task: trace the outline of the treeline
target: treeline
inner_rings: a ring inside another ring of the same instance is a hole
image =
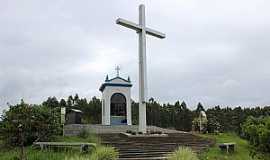
[[[270,106],[260,107],[247,108],[239,107],[232,108],[228,107],[223,108],[219,106],[215,106],[215,107],[207,109],[199,102],[195,110],[191,110],[184,101],[180,102],[178,101],[173,104],[161,104],[151,98],[147,106],[147,124],[167,128],[173,128],[178,130],[187,131],[191,131],[194,126],[193,120],[199,116],[200,111],[205,111],[207,116],[206,131],[211,132],[218,130],[222,132],[228,132],[232,131],[241,134],[241,125],[245,120],[249,116],[257,117],[270,115]],[[83,123],[100,124],[101,122],[101,100],[93,96],[89,101],[85,98],[80,98],[77,93],[75,96],[70,95],[67,99],[62,99],[58,100],[56,97],[50,97],[41,104],[49,108],[58,108],[63,107],[77,109],[81,110],[83,113]],[[138,103],[132,101],[132,120],[133,124],[138,124]]]
[[[178,100],[174,105],[170,104],[164,104],[162,105],[157,102],[152,98],[148,101],[150,102],[147,105],[147,124],[161,127],[166,128],[174,128],[178,130],[189,131],[192,129],[192,123],[193,119],[197,114],[200,110],[204,110],[203,107],[196,110],[199,110],[197,111],[191,111],[187,106],[185,102],[180,103]],[[132,102],[132,120],[134,124],[138,124],[138,108],[139,104],[135,102]]]
[[[50,97],[41,104],[50,108],[56,108],[65,107],[68,109],[78,109],[82,111],[83,113],[83,123],[100,124],[101,122],[101,106],[102,108],[101,100],[95,97],[93,97],[89,100],[88,100],[85,98],[80,98],[77,93],[75,96],[70,95],[67,99],[61,99],[59,100],[55,97]]]
[[[201,111],[205,111],[207,116],[206,131],[211,132],[217,129],[222,132],[237,132],[239,135],[241,132],[241,126],[247,117],[251,116],[255,117],[268,116],[270,115],[270,106],[260,107],[245,108],[241,107],[237,107],[233,108],[216,106],[211,108],[205,109],[202,103],[198,103],[198,104],[195,110],[191,110],[184,101],[180,102],[178,101],[173,104],[161,104],[156,101],[151,97],[147,106],[147,125],[153,125],[168,128],[174,128],[178,130],[191,131],[194,126],[193,120],[198,117]],[[83,113],[83,123],[101,124],[101,100],[95,97],[94,97],[89,100],[85,98],[80,98],[77,94],[74,96],[70,96],[66,99],[60,99],[59,101],[54,97],[50,97],[45,101],[42,104],[46,106],[54,108],[57,107],[65,107],[69,108],[80,109]],[[138,103],[132,101],[132,118],[133,124],[138,124]]]
[[[203,121],[203,132],[235,132],[242,137],[246,138],[256,149],[254,153],[258,151],[263,152],[270,152],[270,106],[246,108],[238,107],[233,108],[216,106],[211,108],[205,109],[201,103],[198,103],[196,109],[191,110],[184,101],[180,102],[178,101],[173,104],[161,104],[151,98],[147,104],[147,124],[167,128],[171,128],[184,131],[198,130],[198,117],[202,110],[207,114],[207,119]],[[27,145],[37,140],[45,140],[61,133],[60,116],[60,108],[65,107],[68,109],[80,109],[83,113],[83,123],[100,124],[101,122],[101,100],[95,97],[88,100],[85,98],[80,98],[77,94],[74,96],[70,96],[66,99],[61,99],[59,100],[55,97],[50,97],[40,105],[26,103],[22,100],[20,104],[9,106],[9,110],[4,112],[0,118],[0,140],[10,145],[21,146]],[[132,101],[132,120],[133,124],[138,124],[138,116],[139,108],[138,103]]]
[[[241,133],[241,124],[243,124],[247,117],[251,116],[255,117],[268,116],[270,115],[270,106],[260,107],[245,108],[239,107],[232,108],[228,107],[223,108],[219,106],[216,106],[212,108],[205,109],[201,103],[198,103],[196,110],[190,110],[186,103],[184,101],[180,103],[179,101],[173,104],[160,104],[151,98],[147,106],[147,124],[152,125],[169,128],[174,128],[179,130],[188,131],[192,131],[192,124],[194,126],[193,120],[199,116],[200,111],[205,111],[207,116],[207,120],[206,131],[213,132],[216,128],[221,132],[235,132],[239,134]],[[133,122],[137,123],[138,111],[138,103],[133,102],[132,106],[133,116]]]

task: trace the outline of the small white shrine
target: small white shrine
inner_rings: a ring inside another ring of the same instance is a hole
[[[131,112],[131,92],[130,90],[132,86],[129,76],[128,79],[121,78],[119,75],[119,67],[117,67],[117,75],[115,78],[109,79],[108,75],[107,74],[106,79],[99,89],[102,93],[102,125],[132,125]]]

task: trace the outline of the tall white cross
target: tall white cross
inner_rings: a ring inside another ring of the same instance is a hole
[[[115,69],[117,72],[117,77],[119,77],[120,67],[118,66],[117,65]]]
[[[162,33],[152,29],[146,27],[145,20],[145,6],[140,4],[139,9],[139,24],[134,23],[120,18],[116,20],[117,25],[118,24],[134,30],[138,33],[139,37],[139,131],[145,133],[146,133],[146,111],[147,91],[147,83],[146,62],[146,34],[148,34],[158,38],[165,38],[165,34]]]

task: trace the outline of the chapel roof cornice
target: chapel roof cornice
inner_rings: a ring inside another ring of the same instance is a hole
[[[132,87],[132,85],[129,76],[128,79],[125,79],[119,76],[117,76],[111,79],[108,78],[108,76],[107,74],[105,81],[105,83],[104,83],[100,86],[99,91],[103,92],[104,90],[107,86],[120,87]],[[116,79],[123,81],[121,82],[114,82],[114,80],[118,80]]]

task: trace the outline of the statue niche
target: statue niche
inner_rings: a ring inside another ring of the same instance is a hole
[[[110,106],[111,112],[111,124],[114,125],[126,125],[127,123],[126,114],[126,110],[127,106],[126,103],[126,99],[124,95],[120,93],[114,93],[111,97],[111,102]]]

